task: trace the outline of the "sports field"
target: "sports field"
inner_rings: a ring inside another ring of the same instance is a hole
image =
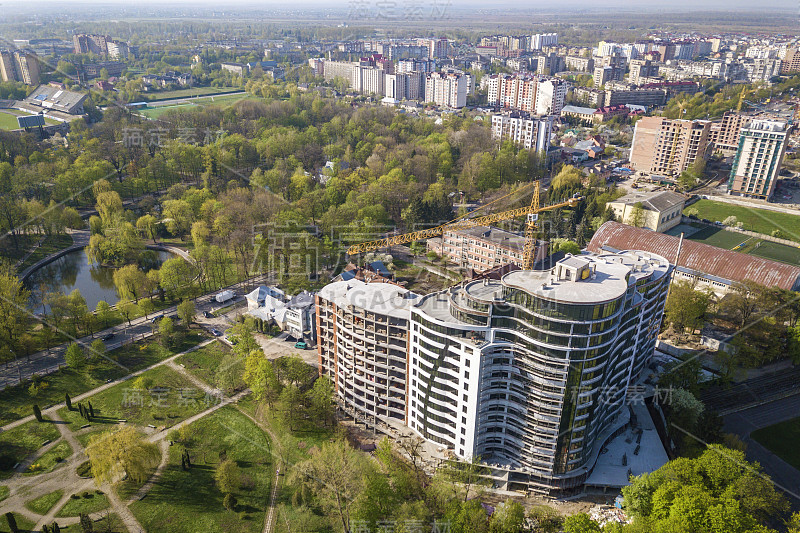
[[[684,210],[696,209],[698,213],[697,218],[723,222],[728,216],[735,216],[739,222],[743,222],[743,229],[769,235],[776,229],[781,231],[787,239],[794,240],[800,243],[800,215],[796,215],[763,209],[748,207],[702,199],[689,206]]]
[[[800,266],[800,248],[772,242],[742,234],[734,231],[729,231],[719,227],[710,226],[699,223],[681,224],[665,233],[676,236],[683,232],[686,239],[722,248],[758,256],[764,258]]]
[[[142,108],[138,108],[137,112],[149,118],[154,119],[159,117],[168,111],[180,109],[189,110],[193,108],[200,108],[213,105],[218,106],[229,106],[246,99],[254,99],[257,97],[247,94],[235,94],[231,95],[223,95],[205,96],[182,100],[177,100],[173,103],[167,103],[158,105],[155,101]]]
[[[230,87],[192,87],[194,88],[181,89],[159,92],[155,92],[145,97],[149,101],[157,101],[177,98],[181,98],[225,93],[242,91],[242,88]]]
[[[19,129],[17,118],[19,116],[29,116],[32,114],[16,109],[4,109],[0,111],[0,130],[12,130]],[[56,124],[57,122],[49,118],[45,118],[45,123],[49,125],[52,124]]]

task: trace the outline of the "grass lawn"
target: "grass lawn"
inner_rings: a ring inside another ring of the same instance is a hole
[[[777,455],[782,459],[794,467],[800,469],[800,448],[798,448],[797,443],[800,439],[800,417],[786,421],[751,432],[751,437]]]
[[[36,243],[40,240],[41,235],[18,235],[16,240],[10,235],[0,235],[0,257],[7,258],[14,262],[22,258],[32,247]]]
[[[169,111],[176,110],[190,110],[194,108],[212,106],[229,106],[243,100],[254,99],[258,97],[247,94],[235,94],[233,95],[205,96],[194,99],[190,102],[177,102],[174,104],[162,105],[140,108],[137,112],[151,119],[158,118]]]
[[[93,531],[100,532],[127,533],[127,529],[117,515],[109,512],[108,514],[104,513],[103,514],[102,518],[94,522]],[[83,531],[79,523],[68,526],[61,526],[60,529],[62,533],[82,533]]]
[[[161,366],[144,373],[134,380],[121,383],[94,395],[90,399],[95,415],[91,423],[92,429],[78,436],[80,443],[87,443],[93,435],[118,424],[118,420],[124,419],[130,424],[141,426],[169,427],[209,407],[215,399],[206,400],[204,392],[198,389],[180,374],[165,366]],[[75,430],[87,423],[76,410],[70,412],[65,406],[57,412]],[[148,389],[144,390],[135,389],[133,384],[140,380]],[[84,401],[84,406],[88,405],[88,401]]]
[[[1,501],[7,498],[10,492],[10,490],[7,486],[3,485],[0,485],[0,501]]]
[[[14,466],[41,448],[45,441],[53,441],[61,436],[55,425],[49,422],[40,423],[34,420],[7,431],[0,433],[0,480],[9,477],[13,474]]]
[[[35,398],[30,396],[29,387],[30,383],[26,382],[0,391],[0,424],[5,424],[32,414],[31,410],[33,403],[38,403],[42,408],[63,402],[67,392],[73,397],[102,385],[109,379],[119,379],[127,374],[123,369],[104,359],[98,359],[80,370],[65,368],[41,378],[39,383],[48,383],[47,387],[40,390]],[[185,336],[181,344],[170,349],[165,348],[154,337],[110,351],[107,355],[133,371],[144,368],[198,344],[208,337],[200,330],[194,330]]]
[[[269,452],[270,446],[268,439],[259,427],[234,408],[227,406],[191,425],[189,441],[171,446],[169,463],[160,480],[145,498],[131,504],[130,509],[147,531],[157,531],[161,533],[192,533],[198,531],[224,531],[228,533],[254,533],[262,531],[272,481],[273,459]],[[222,451],[239,465],[244,482],[235,495],[238,501],[236,511],[226,511],[223,506],[223,495],[215,486],[214,475]],[[181,454],[185,445],[192,459],[192,468],[185,472],[181,467]]]
[[[15,518],[16,523],[19,530],[23,532],[32,531],[36,523],[28,519],[24,516],[18,513],[12,513]],[[0,533],[10,533],[7,522],[5,516],[0,519]]]
[[[192,87],[194,88],[178,89],[170,91],[155,92],[144,99],[150,101],[155,101],[196,96],[219,94],[244,91],[242,88],[234,87]]]
[[[25,475],[31,476],[52,471],[53,470],[64,464],[64,460],[70,457],[73,452],[72,448],[68,442],[62,441],[49,450],[35,461],[25,472]]]
[[[210,385],[214,385],[216,372],[224,356],[231,351],[230,347],[224,343],[218,340],[199,349],[179,357],[176,362],[183,365],[188,371],[204,382]]]
[[[738,220],[743,223],[743,229],[770,235],[774,230],[778,229],[789,239],[800,242],[800,215],[796,215],[768,210],[748,207],[707,200],[700,200],[686,209],[698,209],[698,217],[714,221],[722,221],[729,216],[736,216]]]
[[[22,272],[27,268],[49,255],[53,253],[69,247],[73,244],[73,239],[71,235],[65,234],[60,235],[52,235],[46,238],[42,245],[33,252],[18,268],[18,272]]]
[[[19,129],[19,127],[16,114],[8,113],[4,112],[0,112],[0,129],[5,130],[12,130]]]
[[[90,514],[108,508],[109,502],[107,496],[100,491],[86,491],[79,494],[73,494],[63,508],[58,512],[57,517],[63,517],[78,516],[82,513]]]
[[[749,236],[715,227],[706,226],[687,238],[691,240],[718,247],[730,250],[750,238]]]
[[[25,502],[25,507],[38,514],[44,515],[60,500],[64,493],[60,488],[59,490],[46,494],[26,503]]]
[[[749,252],[750,254],[795,265],[800,264],[800,248],[785,245],[768,241],[760,241],[759,245]]]

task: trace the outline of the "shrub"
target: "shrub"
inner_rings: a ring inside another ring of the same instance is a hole
[[[230,511],[234,511],[237,504],[238,503],[236,498],[232,493],[227,493],[224,498],[223,505],[226,509]]]

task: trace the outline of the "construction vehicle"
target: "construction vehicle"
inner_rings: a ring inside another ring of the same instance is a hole
[[[522,269],[531,269],[535,261],[535,252],[537,223],[539,213],[565,207],[575,207],[583,197],[576,195],[571,198],[555,204],[540,207],[540,181],[535,181],[534,186],[534,192],[529,206],[505,211],[488,215],[469,218],[462,217],[433,228],[417,231],[353,245],[346,251],[350,255],[369,252],[395,245],[404,244],[443,235],[445,231],[454,230],[486,225],[523,216],[527,217]]]

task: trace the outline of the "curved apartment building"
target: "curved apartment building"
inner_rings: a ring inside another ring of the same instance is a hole
[[[423,437],[452,449],[459,458],[479,457],[494,468],[496,484],[503,489],[565,494],[579,489],[593,467],[602,445],[626,423],[627,409],[622,409],[629,384],[634,384],[652,353],[661,321],[672,266],[662,256],[636,251],[613,254],[568,256],[548,271],[514,271],[497,280],[480,280],[422,297],[411,306],[409,350],[408,425]]]
[[[382,419],[395,419],[402,422],[406,420],[406,388],[407,354],[410,307],[418,296],[395,284],[380,282],[369,283],[355,279],[330,283],[317,294],[317,339],[320,373],[332,377],[339,404],[357,420],[373,424]]]

